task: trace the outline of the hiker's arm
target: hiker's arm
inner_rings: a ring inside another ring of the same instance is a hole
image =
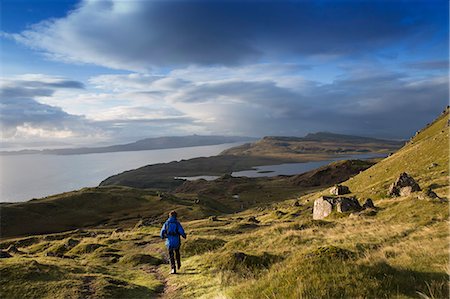
[[[182,223],[178,223],[179,226],[178,229],[179,234],[185,239],[186,239],[186,234],[181,224]]]
[[[165,229],[165,225],[163,225],[161,230],[160,232],[160,236],[162,239],[166,238],[166,234],[167,234]]]

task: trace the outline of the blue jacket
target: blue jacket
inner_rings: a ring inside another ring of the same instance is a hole
[[[167,221],[163,224],[160,234],[161,239],[166,239],[166,244],[167,248],[171,249],[175,249],[180,247],[181,243],[180,236],[181,236],[186,239],[186,235],[184,230],[180,223],[179,223],[175,217],[169,217]],[[172,235],[172,234],[168,235],[169,225],[176,225],[176,233]]]

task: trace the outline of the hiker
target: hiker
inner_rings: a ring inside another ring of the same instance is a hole
[[[166,240],[166,245],[168,249],[169,253],[171,268],[171,274],[176,274],[177,268],[178,265],[178,271],[181,266],[180,253],[179,248],[180,250],[181,241],[180,236],[186,239],[186,235],[184,230],[181,224],[177,220],[177,211],[170,211],[168,220],[164,223],[160,233],[161,238]],[[175,263],[175,256],[176,258],[177,265]]]

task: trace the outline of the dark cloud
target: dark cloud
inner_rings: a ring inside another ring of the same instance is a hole
[[[430,61],[425,61],[410,63],[408,63],[405,65],[409,68],[421,70],[448,70],[449,66],[449,61],[447,60],[432,60]]]
[[[59,79],[53,79],[49,81],[28,80],[24,79],[19,79],[15,80],[11,80],[8,82],[4,83],[0,90],[0,98],[10,99],[13,98],[32,97],[30,98],[42,96],[48,97],[52,95],[55,91],[57,89],[61,88],[65,89],[66,88],[83,89],[84,85],[82,82],[69,80]]]
[[[55,78],[44,78],[40,81],[21,78],[4,81],[0,90],[0,121],[3,137],[9,138],[16,134],[19,127],[27,127],[30,129],[41,129],[49,131],[72,131],[86,130],[88,126],[86,119],[82,116],[72,115],[55,106],[44,104],[37,101],[35,97],[51,97],[57,89],[66,88],[74,88],[79,89],[85,87],[81,82]]]
[[[303,91],[278,86],[275,82],[265,81],[224,82],[194,85],[180,91],[171,99],[175,102],[189,103],[205,113],[204,118],[212,117],[214,121],[207,125],[214,132],[248,135],[301,135],[316,131],[327,131],[388,138],[406,138],[435,118],[448,102],[448,83],[446,77],[435,77],[424,80],[413,80],[405,74],[385,71],[368,71],[364,74],[359,72],[340,78],[329,84],[310,84],[307,90]]]
[[[157,66],[198,64],[203,65],[219,64],[234,65],[252,61],[271,59],[285,59],[313,55],[354,55],[367,53],[388,46],[392,47],[406,41],[415,45],[424,40],[448,33],[448,1],[396,1],[388,3],[384,1],[173,1],[118,1],[85,1],[65,18],[46,21],[34,26],[30,29],[14,36],[19,41],[52,54],[57,59],[87,62],[115,68],[134,69],[146,69]]]
[[[61,108],[45,104],[40,103],[33,99],[29,98],[21,98],[5,99],[5,98],[1,100],[0,119],[3,128],[16,128],[17,126],[21,126],[25,124],[29,124],[38,127],[42,127],[54,129],[64,129],[70,127],[69,125],[76,121],[80,120],[80,116],[71,115],[63,111]]]

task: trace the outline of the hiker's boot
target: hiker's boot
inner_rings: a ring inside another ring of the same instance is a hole
[[[176,270],[177,269],[173,268],[172,267],[171,274],[176,274]]]
[[[177,264],[177,268],[179,271],[181,267],[181,263],[179,261]]]

